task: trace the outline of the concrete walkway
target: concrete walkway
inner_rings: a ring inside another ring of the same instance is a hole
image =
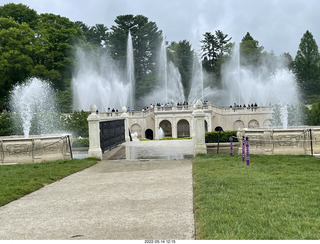
[[[0,239],[22,239],[27,240],[34,239],[57,240],[80,239],[121,240],[160,239],[164,240],[175,239],[194,239],[194,231],[193,200],[192,185],[192,163],[190,159],[180,160],[140,160],[103,160],[94,166],[65,178],[6,205],[0,208]]]

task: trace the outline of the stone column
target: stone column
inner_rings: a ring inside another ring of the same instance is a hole
[[[203,110],[202,109],[202,103],[199,99],[194,106],[195,106],[195,109],[193,113],[192,114],[194,117],[193,130],[194,150],[194,154],[202,153],[206,154],[207,152],[207,150],[205,142],[205,135],[204,120],[205,114]]]
[[[130,141],[129,130],[129,120],[128,122],[129,116],[127,112],[127,108],[125,107],[123,107],[122,110],[121,119],[122,117],[125,121],[124,120],[125,128],[125,140],[126,142]]]
[[[89,147],[88,156],[91,157],[97,158],[101,160],[102,158],[102,151],[100,145],[100,129],[99,124],[100,118],[96,113],[97,109],[96,105],[91,105],[90,107],[91,113],[88,117],[87,119],[89,128]]]

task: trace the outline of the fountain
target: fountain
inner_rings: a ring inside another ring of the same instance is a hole
[[[299,92],[295,77],[292,71],[286,68],[280,66],[276,69],[272,71],[266,67],[262,66],[254,70],[249,67],[240,65],[240,56],[239,47],[235,45],[231,61],[223,67],[222,80],[224,89],[223,92],[225,94],[223,103],[227,106],[236,103],[239,105],[246,105],[256,103],[260,106],[280,106],[281,115],[279,115],[282,120],[281,121],[283,128],[287,128],[288,124],[287,116],[282,113],[288,113],[288,104],[298,108],[299,100]],[[299,111],[297,110],[295,115],[291,116],[299,116]]]
[[[55,109],[54,100],[54,92],[49,83],[36,78],[33,78],[25,83],[16,85],[11,92],[11,100],[10,98],[11,109],[16,118],[20,117],[18,121],[21,121],[24,135],[22,136],[12,136],[0,137],[0,146],[1,150],[0,159],[0,163],[19,163],[40,162],[49,160],[66,159],[70,158],[71,154],[70,150],[71,136],[67,134],[53,135],[52,134],[55,130],[55,126],[59,120]],[[30,131],[36,132],[39,135],[30,135]]]
[[[58,121],[58,118],[55,117],[56,113],[55,105],[54,100],[54,92],[49,83],[41,81],[41,79],[33,78],[23,84],[19,84],[15,86],[11,92],[11,96],[10,103],[13,111],[21,116],[22,126],[25,139],[29,137],[32,119],[35,124],[37,128],[36,133],[41,134],[48,134],[53,132],[54,128],[54,121]]]
[[[127,68],[127,81],[129,85],[130,96],[129,97],[129,106],[132,108],[134,108],[135,104],[135,86],[134,67],[134,58],[133,47],[132,38],[130,30],[129,31],[127,45],[127,64],[126,62]]]
[[[159,139],[162,139],[164,136],[164,132],[162,128],[160,127],[159,126],[158,136],[159,134]]]

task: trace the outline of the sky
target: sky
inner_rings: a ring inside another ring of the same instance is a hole
[[[264,51],[273,52],[277,55],[288,52],[295,58],[303,34],[308,30],[312,33],[319,47],[320,44],[320,0],[315,0],[0,0],[1,6],[7,3],[21,3],[26,5],[40,13],[52,13],[66,17],[73,21],[81,21],[90,26],[97,24],[103,24],[108,27],[112,26],[116,17],[120,15],[131,14],[136,15],[141,14],[157,24],[158,28],[163,31],[167,41],[176,41],[189,40],[195,50],[200,51],[200,42],[205,32],[213,32],[220,30],[232,38],[231,42],[239,43],[247,32],[264,47]]]

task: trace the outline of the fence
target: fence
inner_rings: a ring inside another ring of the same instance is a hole
[[[100,144],[102,152],[104,152],[124,142],[125,142],[125,120],[123,119],[118,119],[116,120],[100,121],[99,125],[100,129]]]

